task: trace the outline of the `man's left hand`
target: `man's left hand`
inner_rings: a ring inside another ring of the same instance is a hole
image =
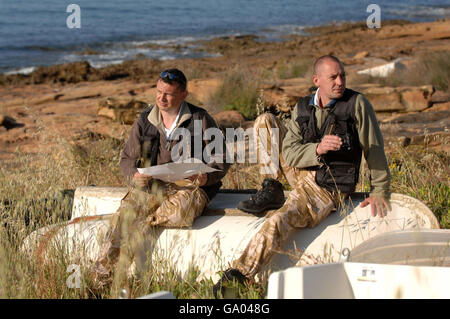
[[[193,175],[187,178],[193,182],[196,182],[194,181],[198,180],[199,186],[204,186],[206,184],[207,180],[207,174],[205,173],[198,175]]]
[[[365,207],[370,204],[371,210],[371,215],[374,217],[378,215],[378,216],[382,218],[386,216],[388,211],[389,213],[391,210],[389,203],[384,197],[372,196],[371,196],[367,198],[361,203],[361,207]]]

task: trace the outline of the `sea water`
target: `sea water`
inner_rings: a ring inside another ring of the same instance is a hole
[[[179,58],[191,58],[215,55],[198,50],[195,40],[224,36],[253,34],[257,36],[259,41],[280,41],[287,34],[303,34],[305,27],[347,21],[366,21],[371,12],[366,11],[370,3],[379,5],[381,21],[391,19],[402,19],[412,21],[430,21],[450,16],[450,0],[423,0],[395,1],[381,0],[355,1],[343,0],[339,1],[319,0],[312,1],[296,0],[165,0],[161,1],[147,0],[122,1],[116,0],[43,0],[39,1],[19,0],[0,0],[0,73],[30,73],[36,66],[58,64],[86,60],[94,67],[101,67],[140,57],[145,57],[163,60]],[[70,28],[67,19],[74,12],[66,10],[71,3],[79,6],[79,28]]]

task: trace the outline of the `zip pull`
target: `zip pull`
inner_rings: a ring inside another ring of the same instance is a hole
[[[330,128],[328,134],[329,135],[331,135],[334,128],[334,123],[331,123]]]

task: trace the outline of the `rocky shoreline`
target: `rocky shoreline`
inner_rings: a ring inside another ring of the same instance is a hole
[[[380,29],[368,29],[365,23],[345,23],[337,25],[328,25],[307,29],[308,35],[291,35],[281,42],[263,42],[251,35],[236,37],[224,37],[195,43],[201,49],[213,53],[220,53],[218,57],[162,61],[140,58],[100,69],[92,68],[87,62],[83,62],[38,68],[28,75],[0,75],[0,160],[14,160],[18,149],[25,153],[36,154],[45,150],[43,134],[54,134],[70,140],[91,134],[107,136],[123,140],[135,115],[145,103],[155,101],[155,80],[162,69],[175,66],[183,70],[191,81],[189,86],[190,100],[208,109],[211,96],[223,85],[224,74],[237,67],[250,74],[260,74],[271,72],[272,76],[262,77],[258,85],[266,106],[280,112],[287,112],[299,97],[308,94],[312,88],[310,65],[314,58],[323,54],[334,54],[342,60],[348,74],[348,86],[365,94],[374,105],[386,142],[387,149],[400,145],[425,145],[449,155],[450,97],[447,78],[447,91],[428,82],[421,72],[423,57],[435,54],[448,54],[450,50],[450,19],[432,22],[414,23],[403,21],[385,21]],[[224,111],[219,108],[210,109],[223,127],[240,125],[249,126],[252,122],[246,121],[237,111]],[[389,63],[393,65],[393,74],[386,81],[381,77],[362,74],[364,70]],[[392,79],[399,70],[406,70],[409,77],[406,82],[395,83]],[[305,70],[297,71],[303,66]]]

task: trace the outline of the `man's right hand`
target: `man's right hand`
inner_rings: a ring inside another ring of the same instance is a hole
[[[316,150],[317,155],[323,155],[327,153],[329,151],[337,151],[341,148],[342,142],[341,138],[335,135],[325,135],[320,142],[317,147]]]
[[[152,178],[150,175],[141,174],[138,172],[136,172],[133,177],[133,180],[135,184],[139,187],[143,187],[147,186],[149,182]]]
[[[386,198],[382,197],[375,196],[371,196],[367,198],[361,203],[361,207],[365,207],[370,204],[371,212],[372,217],[376,217],[377,215],[381,218],[386,217],[387,213],[391,211],[391,207],[388,200]]]

